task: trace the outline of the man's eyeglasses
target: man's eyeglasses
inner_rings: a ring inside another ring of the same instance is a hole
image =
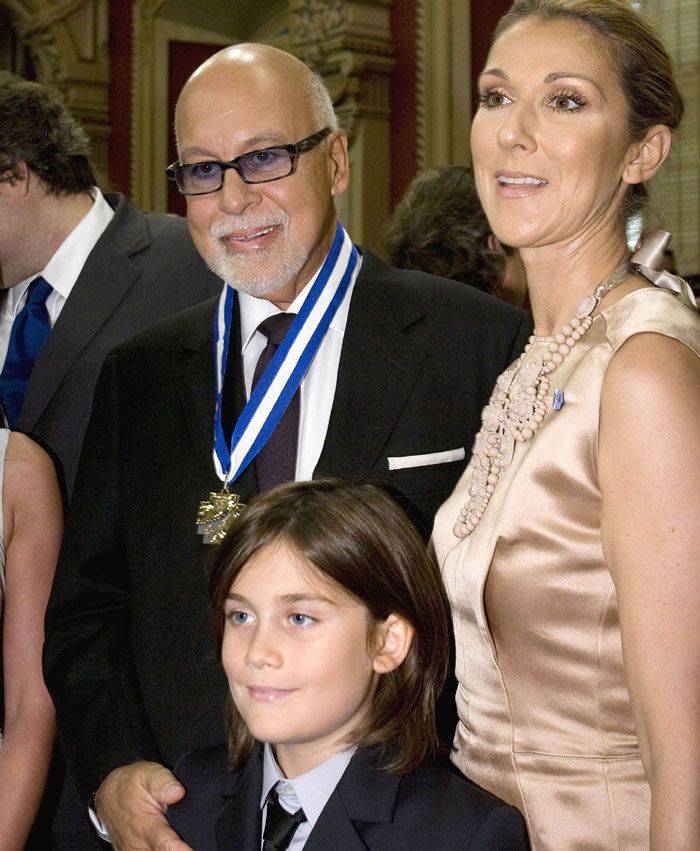
[[[251,184],[270,182],[283,178],[294,172],[298,157],[316,146],[331,132],[331,128],[327,127],[300,141],[292,144],[269,147],[244,154],[228,162],[220,161],[207,161],[181,165],[173,162],[166,170],[167,177],[175,182],[179,191],[184,195],[198,195],[212,193],[222,188],[226,169],[234,169],[244,182]]]

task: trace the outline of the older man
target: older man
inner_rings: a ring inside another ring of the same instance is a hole
[[[251,44],[226,49],[207,61],[184,86],[176,114],[179,160],[169,171],[187,198],[190,233],[209,266],[229,284],[219,298],[166,322],[112,353],[103,370],[85,447],[48,620],[46,668],[63,735],[86,799],[95,790],[97,810],[119,847],[183,847],[165,825],[161,809],[184,794],[167,769],[183,750],[221,740],[225,682],[215,661],[209,631],[203,541],[216,540],[220,512],[281,480],[326,475],[376,477],[402,491],[427,526],[462,470],[494,378],[522,347],[528,324],[521,313],[467,287],[420,273],[401,272],[356,249],[336,220],[333,198],[348,182],[347,142],[323,85],[301,62],[280,50]]]

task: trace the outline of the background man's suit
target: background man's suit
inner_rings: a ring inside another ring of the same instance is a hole
[[[65,500],[70,501],[82,443],[91,412],[94,389],[104,360],[110,349],[157,321],[211,297],[221,290],[222,282],[209,271],[191,241],[184,218],[141,212],[119,193],[104,196],[116,213],[91,251],[33,367],[17,429],[31,435],[54,457]],[[54,837],[63,849],[97,847],[90,828],[77,813],[77,798],[71,807],[72,790],[67,789],[53,825]],[[63,783],[62,768],[59,757],[54,764],[32,847],[48,848],[45,832]]]
[[[416,851],[525,851],[530,848],[524,820],[517,810],[429,760],[410,773],[400,776],[382,773],[371,752],[357,751],[321,814],[304,847],[304,851],[397,851],[402,848]],[[176,773],[188,792],[181,802],[168,808],[168,821],[185,841],[197,851],[259,851],[261,842],[261,816],[260,801],[263,778],[262,746],[257,745],[243,769],[233,774],[228,767],[225,746],[213,747],[190,754],[176,766]]]
[[[207,269],[192,243],[184,219],[139,211],[123,195],[111,194],[105,197],[115,211],[115,215],[91,252],[33,368],[18,429],[29,434],[51,452],[63,473],[66,496],[71,495],[82,442],[90,414],[94,389],[103,361],[112,348],[156,321],[207,299],[221,290],[222,282]]]
[[[211,459],[214,409],[212,334],[215,299],[157,325],[109,355],[98,385],[47,622],[45,674],[58,710],[59,726],[85,795],[94,791],[112,768],[135,760],[153,759],[172,766],[182,752],[223,740],[222,709],[227,686],[216,660],[209,625],[203,546],[194,531],[198,502],[220,487]],[[466,461],[388,471],[387,458],[465,448],[468,457],[481,413],[498,373],[521,351],[530,325],[524,314],[465,285],[419,273],[395,270],[366,253],[350,305],[328,433],[315,474],[383,478],[404,492],[429,525],[437,508],[452,490]],[[249,468],[234,485],[244,502],[256,492],[255,470]],[[244,403],[242,370],[235,360],[238,406]],[[232,335],[230,352],[240,351],[240,340]]]

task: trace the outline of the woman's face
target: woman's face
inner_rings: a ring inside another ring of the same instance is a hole
[[[565,20],[546,21],[534,16],[517,23],[497,39],[489,54],[486,67],[479,80],[480,105],[473,122],[471,138],[474,168],[479,194],[494,233],[503,242],[516,247],[579,243],[592,233],[618,226],[617,212],[628,187],[622,174],[628,162],[634,159],[628,137],[628,105],[599,37],[585,25]]]

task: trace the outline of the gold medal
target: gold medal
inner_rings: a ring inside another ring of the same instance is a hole
[[[197,531],[203,538],[205,544],[218,544],[222,542],[226,535],[231,522],[240,516],[245,506],[240,500],[238,494],[230,493],[226,485],[220,493],[211,492],[208,499],[201,501],[197,516]]]

